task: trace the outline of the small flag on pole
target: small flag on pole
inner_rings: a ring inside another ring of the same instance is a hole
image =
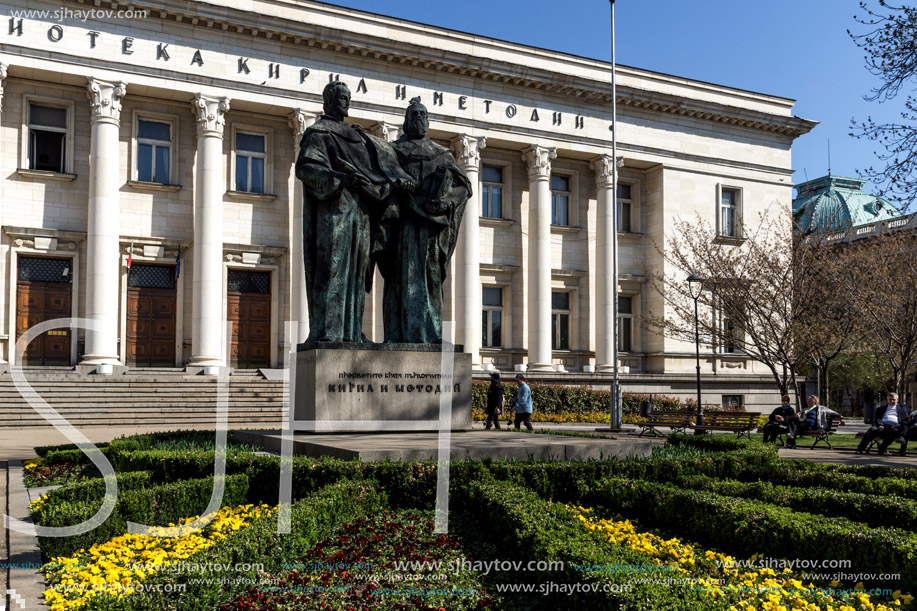
[[[176,261],[176,278],[180,278],[181,262],[181,258],[180,254],[181,252],[180,247],[177,252]]]
[[[128,252],[127,267],[129,272],[130,270],[132,265],[133,243],[132,241]]]

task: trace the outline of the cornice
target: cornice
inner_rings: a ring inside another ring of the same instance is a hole
[[[611,105],[610,83],[484,57],[393,40],[350,31],[329,28],[291,19],[258,14],[230,6],[222,6],[201,2],[190,3],[182,0],[144,1],[122,3],[115,0],[67,0],[75,4],[89,4],[99,8],[147,9],[151,16],[166,20],[241,34],[350,55],[357,61],[373,60],[514,86],[578,99],[599,105]],[[810,131],[818,123],[796,117],[749,110],[741,107],[684,98],[673,95],[637,89],[618,83],[617,103],[621,106],[693,118],[722,124],[775,133],[795,138]],[[773,100],[779,98],[735,90],[744,97],[752,95]],[[340,17],[357,14],[346,10]],[[363,19],[369,18],[369,14],[358,14]],[[660,78],[666,75],[648,73]],[[325,5],[325,10],[338,8]],[[672,81],[685,82],[680,77]]]

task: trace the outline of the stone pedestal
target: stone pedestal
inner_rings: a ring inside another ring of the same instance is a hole
[[[363,349],[362,345],[313,343],[302,344],[297,354],[293,393],[293,429],[300,431],[323,432],[386,432],[435,431],[440,429],[441,403],[445,400],[446,413],[451,431],[463,431],[471,429],[471,355],[457,352],[443,354],[436,346],[392,345],[374,345],[374,349]]]

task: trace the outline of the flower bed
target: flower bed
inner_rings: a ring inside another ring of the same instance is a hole
[[[67,462],[56,464],[45,464],[44,459],[36,459],[25,462],[23,466],[23,474],[26,487],[36,487],[54,485],[61,485],[70,482],[79,480],[83,478],[83,465]]]
[[[249,526],[249,520],[271,514],[272,510],[265,505],[259,506],[246,505],[233,508],[224,507],[220,511],[205,517],[211,522],[200,531],[179,535],[180,528],[196,521],[198,516],[179,520],[179,528],[152,527],[144,534],[125,534],[102,544],[94,545],[87,550],[79,550],[71,556],[54,558],[42,567],[50,587],[45,592],[45,601],[53,611],[62,611],[84,607],[96,596],[104,595],[109,597],[122,598],[133,593],[137,584],[143,581],[146,577],[212,546],[217,540],[226,538],[231,532]]]
[[[407,609],[430,610],[462,608],[487,609],[499,608],[483,587],[479,575],[461,567],[462,556],[458,544],[445,535],[434,535],[431,513],[391,513],[386,511],[380,516],[345,524],[332,536],[317,544],[302,557],[287,565],[296,569],[267,577],[269,583],[250,590],[231,604],[221,607],[221,611],[297,610],[309,607],[333,610],[364,609],[401,611]],[[418,563],[408,569],[400,563]]]
[[[645,554],[674,573],[694,576],[694,586],[710,599],[711,605],[727,603],[745,609],[756,608],[760,605],[762,609],[828,609],[836,606],[841,609],[857,607],[879,611],[888,611],[901,605],[887,606],[881,603],[874,604],[866,592],[834,594],[842,585],[834,581],[835,587],[820,588],[810,583],[805,584],[787,567],[778,572],[770,567],[747,569],[730,556],[684,543],[677,538],[667,539],[648,532],[638,532],[629,520],[619,521],[596,518],[592,508],[570,507],[574,517],[588,529],[597,533],[612,543],[625,546],[637,552]],[[901,595],[899,590],[895,598],[903,598],[909,604],[913,597]]]

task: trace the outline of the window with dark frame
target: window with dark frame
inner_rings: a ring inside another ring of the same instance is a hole
[[[632,232],[632,216],[633,208],[632,189],[631,185],[625,184],[618,184],[617,189],[617,231],[628,233]]]
[[[261,194],[265,192],[266,139],[265,134],[256,134],[241,132],[236,132],[236,168],[235,185],[236,191],[243,192]]]
[[[67,108],[30,103],[28,115],[29,143],[29,169],[64,173],[66,165],[67,127]]]
[[[744,405],[744,399],[743,395],[721,395],[721,406],[725,409],[732,409],[736,410]]]
[[[631,352],[633,349],[633,297],[618,295],[618,350],[622,352]]]
[[[157,121],[145,119],[138,119],[137,146],[137,181],[164,184],[171,184],[171,162],[172,126],[170,122]]]
[[[482,347],[503,347],[502,336],[503,314],[503,289],[498,287],[484,287],[482,290]]]
[[[571,301],[569,292],[555,292],[552,292],[552,350],[570,350],[570,303]]]
[[[570,177],[552,174],[550,180],[552,208],[552,225],[565,226],[570,225],[570,202],[571,198],[570,185]]]
[[[502,218],[502,209],[504,185],[503,184],[503,167],[483,165],[482,170],[481,217],[490,218],[498,219]]]

